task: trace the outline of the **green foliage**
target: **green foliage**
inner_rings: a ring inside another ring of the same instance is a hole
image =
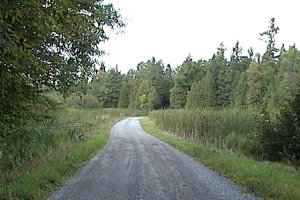
[[[212,86],[213,86],[213,82],[211,74],[209,70],[208,70],[202,80],[194,83],[191,88],[190,92],[188,94],[187,98],[186,109],[192,109],[209,108],[214,106],[215,105],[214,92]]]
[[[262,102],[262,85],[261,81],[262,77],[262,73],[260,67],[257,63],[252,62],[246,72],[247,78],[247,82],[248,90],[246,96],[246,104],[250,106],[260,106]]]
[[[299,89],[300,81],[299,83],[300,61],[299,57],[300,53],[300,52],[294,49],[295,48],[291,48],[286,52],[281,55],[281,60],[280,64],[278,68],[278,73],[276,74],[274,83],[270,95],[269,110],[272,109],[282,107],[286,105],[286,101],[292,97]]]
[[[264,124],[262,122],[262,133],[261,140],[264,152],[264,156],[268,159],[273,161],[284,160],[288,160],[294,165],[299,168],[300,164],[300,94],[296,92],[295,96],[288,100],[286,106],[281,107],[279,115],[274,118],[270,118],[269,114],[265,114]]]
[[[279,51],[275,46],[275,37],[277,33],[278,35],[279,27],[275,25],[275,18],[271,18],[269,23],[268,30],[261,33],[260,32],[260,36],[264,37],[265,35],[267,38],[267,40],[264,40],[262,39],[267,45],[266,51],[263,56],[263,58],[262,56],[263,62],[267,62],[275,58],[275,53]]]
[[[247,85],[246,73],[244,72],[240,72],[242,73],[238,73],[235,77],[235,79],[233,83],[233,88],[230,97],[230,101],[232,106],[237,107],[241,107],[245,105],[246,105],[246,101]]]
[[[236,152],[243,153],[248,155],[257,156],[261,155],[261,154],[258,136],[258,132],[256,125],[260,120],[260,116],[250,109],[243,110],[237,109],[219,110],[215,110],[209,109],[211,110],[184,111],[186,110],[173,110],[153,111],[149,113],[149,117],[161,128],[182,138],[194,140],[210,145],[215,145],[222,148],[229,149]]]
[[[1,81],[5,81],[0,89],[5,93],[12,93],[19,96],[10,107],[23,108],[17,105],[24,103],[23,98],[27,99],[43,85],[51,86],[64,93],[83,76],[90,75],[94,72],[95,61],[90,57],[102,55],[103,52],[98,48],[98,44],[108,39],[103,27],[119,27],[124,25],[119,15],[114,9],[111,4],[104,4],[100,1],[77,1],[75,2],[70,0],[45,2],[41,0],[34,0],[30,1],[1,1],[0,5],[2,30],[0,36],[0,45],[1,53],[0,57],[1,73]],[[9,89],[18,87],[18,85],[25,85],[19,92]],[[35,13],[30,15],[27,13]]]
[[[173,84],[172,71],[170,65],[166,65],[168,66],[166,68],[161,60],[157,61],[156,61],[154,57],[152,59],[147,61],[148,62],[142,62],[138,64],[136,74],[136,83],[141,85],[144,81],[148,81],[149,85],[154,87],[158,96],[158,100],[155,103],[155,108],[163,108],[168,107],[170,103],[169,100],[169,96],[170,96],[169,92]],[[153,90],[152,88],[151,91]]]
[[[158,93],[156,91],[155,87],[150,85],[148,81],[143,81],[140,85],[136,94],[136,104],[140,109],[153,110],[153,109],[158,107],[160,102]]]
[[[9,169],[15,166],[22,165],[24,160],[32,159],[36,154],[42,153],[38,149],[39,145],[44,146],[44,144],[37,143],[38,139],[49,136],[42,131],[42,130],[34,126],[38,123],[44,124],[45,129],[50,126],[55,118],[55,109],[57,108],[56,103],[48,99],[47,97],[39,95],[31,102],[26,102],[26,109],[30,109],[30,112],[26,112],[22,109],[19,114],[23,116],[21,116],[10,114],[2,115],[0,126],[0,156],[2,161],[0,164],[0,170],[5,169]]]
[[[129,101],[131,90],[130,84],[128,79],[127,76],[124,76],[120,89],[119,96],[118,107],[121,108],[127,108],[129,105]]]
[[[97,99],[92,95],[85,95],[79,96],[75,94],[72,94],[66,98],[66,105],[71,108],[86,108],[91,109],[100,108],[101,106],[101,105]]]
[[[90,90],[88,90],[88,94],[95,96],[96,98],[99,102],[101,106],[102,107],[106,108],[113,107],[117,107],[118,105],[120,91],[123,75],[119,72],[117,67],[111,69],[106,72],[101,70],[90,84]]]
[[[80,0],[76,1],[68,0],[49,1],[39,0],[18,1],[14,0],[10,1],[5,0],[0,2],[0,108],[0,154],[8,168],[15,164],[20,165],[23,156],[25,160],[35,155],[32,151],[32,146],[38,146],[37,140],[44,137],[42,130],[32,130],[30,124],[34,124],[38,121],[45,121],[45,129],[51,125],[51,111],[56,106],[42,94],[45,88],[50,87],[66,95],[75,84],[79,85],[94,73],[96,61],[92,57],[100,56],[104,53],[98,48],[98,44],[108,39],[105,28],[116,28],[124,25],[118,13],[111,4],[105,4],[101,1],[91,0]],[[85,92],[82,87],[81,94]]]
[[[189,55],[180,67],[177,69],[177,73],[174,80],[174,86],[171,90],[170,102],[172,107],[175,108],[183,108],[185,105],[187,100],[187,96],[188,92],[195,81],[198,81],[202,79],[205,74],[205,70],[204,72],[203,67],[205,64],[205,62],[201,60],[195,63]]]

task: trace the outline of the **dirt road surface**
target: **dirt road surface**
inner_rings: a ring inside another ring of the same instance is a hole
[[[230,200],[239,199],[260,199],[247,193],[227,179],[212,171],[192,158],[171,147],[167,144],[148,134],[143,131],[139,123],[138,118],[128,118],[116,124],[112,129],[109,141],[105,148],[96,155],[80,172],[69,179],[65,185],[49,197],[50,200],[62,199],[95,200],[168,200],[184,199],[186,200],[201,199],[226,199]]]

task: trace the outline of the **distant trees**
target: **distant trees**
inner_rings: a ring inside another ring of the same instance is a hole
[[[103,107],[141,108],[150,110],[155,109],[170,108],[203,109],[207,108],[246,107],[253,107],[260,108],[265,107],[271,110],[283,105],[286,100],[286,96],[292,95],[298,86],[299,73],[297,56],[299,52],[295,47],[291,47],[287,51],[283,46],[280,51],[276,46],[275,41],[275,37],[279,30],[278,26],[275,25],[275,19],[272,18],[267,30],[260,34],[266,44],[266,51],[261,58],[257,52],[256,54],[251,46],[247,51],[247,55],[244,55],[238,40],[233,48],[229,60],[225,56],[226,49],[223,43],[218,46],[214,55],[207,61],[203,60],[195,61],[189,55],[179,67],[173,71],[170,65],[165,66],[163,62],[154,58],[139,63],[136,70],[130,70],[126,75],[122,75],[115,69],[104,73],[100,71],[95,79],[89,84],[90,89],[88,93],[94,95]]]
[[[174,79],[174,86],[171,90],[171,94],[170,99],[171,107],[176,108],[182,108],[185,106],[186,102],[187,95],[194,81],[198,81],[202,79],[205,73],[204,69],[203,68],[205,61],[199,60],[201,61],[196,62],[195,63],[189,55],[180,67],[177,70],[177,71],[176,75]]]
[[[189,109],[210,108],[215,106],[215,99],[213,87],[213,81],[212,76],[209,70],[208,69],[203,79],[197,82],[194,82],[192,86],[190,91],[187,96],[187,102],[185,108]]]
[[[118,72],[118,67],[110,69],[106,72],[104,70],[100,70],[93,80],[90,84],[90,89],[89,93],[95,96],[99,102],[102,108],[103,107],[117,107],[119,102],[119,98],[122,80],[123,76],[119,70]]]

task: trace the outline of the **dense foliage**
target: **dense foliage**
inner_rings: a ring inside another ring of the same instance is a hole
[[[115,28],[116,27],[122,27],[123,23],[118,13],[111,4],[104,4],[103,1],[89,0],[28,0],[24,1],[14,0],[1,0],[0,5],[0,78],[1,78],[0,87],[0,158],[7,162],[10,160],[17,160],[16,156],[13,152],[9,152],[7,147],[14,147],[16,141],[20,141],[24,145],[32,142],[32,137],[36,132],[26,132],[26,126],[30,123],[50,118],[49,111],[53,109],[54,104],[45,97],[41,93],[47,86],[66,94],[70,91],[70,87],[80,83],[82,80],[87,81],[90,76],[94,74],[96,61],[92,57],[101,55],[104,53],[99,49],[98,44],[108,39],[105,29],[105,27]],[[23,156],[26,147],[20,150],[18,157]]]

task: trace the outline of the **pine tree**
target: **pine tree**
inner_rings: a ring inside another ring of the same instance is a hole
[[[285,106],[286,102],[294,96],[299,90],[300,80],[299,82],[300,77],[299,73],[300,65],[300,52],[293,48],[290,48],[288,52],[282,53],[280,64],[273,88],[269,102],[269,107],[278,108],[284,106]]]
[[[159,96],[155,88],[155,87],[152,86],[151,88],[151,92],[147,95],[148,101],[148,106],[147,104],[148,110],[150,110],[157,109],[159,104],[160,104],[159,100],[160,102]]]
[[[227,61],[224,54],[225,54],[226,48],[225,48],[223,43],[221,43],[217,49],[217,51],[215,55],[213,55],[213,56],[209,63],[209,69],[210,69],[213,80],[213,89],[215,93],[216,106],[220,106],[223,107],[229,104],[229,96],[230,92],[229,91],[230,85],[227,85],[230,83],[229,78],[229,74],[227,63]]]
[[[248,88],[246,96],[246,104],[249,106],[260,106],[262,102],[262,86],[261,82],[262,76],[262,72],[259,65],[257,63],[253,62],[252,62],[246,72],[247,78],[247,86]]]
[[[116,68],[109,69],[106,73],[104,69],[99,71],[99,72],[95,79],[92,81],[91,86],[90,94],[94,95],[97,99],[102,107],[117,107],[118,103],[120,90],[121,86],[121,83],[123,75],[120,72],[116,66]]]
[[[206,62],[201,60],[195,63],[189,55],[180,67],[177,69],[177,73],[175,78],[174,79],[174,86],[171,90],[171,94],[170,99],[171,107],[176,108],[182,108],[185,106],[187,98],[187,94],[191,87],[194,82],[197,81],[201,80],[205,74],[205,72],[203,68],[206,64]]]
[[[127,108],[129,105],[129,94],[130,90],[128,82],[128,78],[125,76],[124,76],[120,90],[118,103],[118,107],[121,108]]]
[[[212,76],[209,70],[208,69],[206,74],[201,81],[198,81],[193,84],[189,93],[188,92],[187,98],[186,109],[196,109],[213,107],[215,104],[214,94],[213,87],[213,81]]]
[[[230,95],[230,104],[234,107],[241,107],[245,105],[245,98],[247,90],[247,80],[246,73],[244,72],[238,72],[233,83],[233,88]]]
[[[260,40],[264,40],[263,41],[268,44],[267,45],[266,51],[263,56],[262,59],[262,61],[267,61],[265,62],[272,60],[278,56],[274,55],[279,51],[279,49],[275,47],[275,37],[278,33],[279,29],[279,27],[275,25],[275,18],[271,18],[269,23],[268,30],[261,33],[260,34],[261,37],[265,37],[266,35],[267,39],[265,41],[263,38]]]

